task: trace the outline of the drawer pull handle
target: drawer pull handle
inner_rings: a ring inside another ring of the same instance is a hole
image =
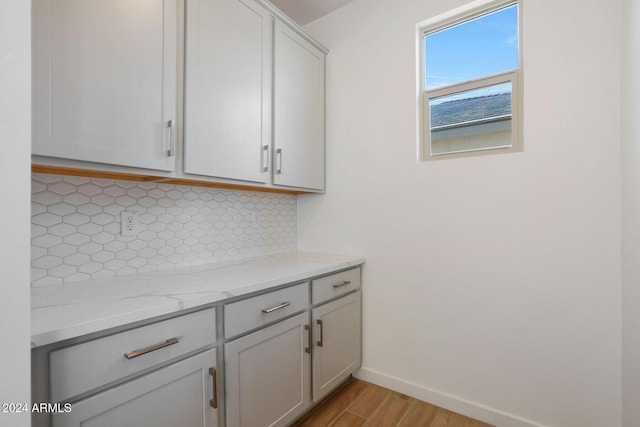
[[[290,303],[288,302],[284,302],[279,305],[271,308],[266,309],[262,309],[262,313],[268,314],[273,312],[284,308],[290,305]]]
[[[308,346],[304,348],[305,353],[311,353],[312,340],[311,335],[311,325],[304,324],[304,330],[308,332]]]
[[[167,126],[169,129],[169,148],[167,152],[167,156],[171,157],[175,156],[174,141],[173,133],[174,131],[173,129],[175,125],[175,120],[170,120],[167,122]]]
[[[282,150],[283,149],[279,148],[277,149],[276,150],[276,158],[277,156],[276,162],[277,166],[276,170],[276,174],[282,174]]]
[[[317,323],[320,327],[320,340],[316,342],[318,347],[323,347],[323,322],[321,319],[317,319]]]
[[[264,145],[262,151],[261,156],[262,154],[262,171],[264,172],[268,172],[269,168],[269,162],[268,158],[269,152],[269,147],[268,145]]]
[[[135,350],[125,353],[124,352],[124,357],[128,359],[132,359],[154,351],[179,343],[178,338],[170,338],[163,342],[141,349]]]
[[[210,406],[215,409],[219,408],[218,407],[218,403],[217,384],[217,372],[215,368],[210,367],[209,369],[209,373],[212,377],[213,391],[213,397],[210,401]]]
[[[333,287],[334,289],[339,288],[350,285],[351,283],[351,281],[345,281],[343,282],[338,284],[334,284]]]

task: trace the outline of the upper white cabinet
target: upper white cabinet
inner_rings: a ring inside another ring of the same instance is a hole
[[[324,74],[325,54],[289,27],[280,22],[276,22],[274,38],[274,129],[275,167],[274,183],[278,185],[306,188],[320,190],[324,189]]]
[[[33,135],[32,152],[35,164],[126,173],[181,180],[194,180],[291,191],[313,192],[324,191],[324,63],[326,51],[268,2],[252,0],[33,0]]]
[[[269,11],[253,0],[195,0],[187,3],[186,79],[185,110],[185,158],[184,169],[186,173],[264,183],[271,182],[275,185],[314,190],[324,190],[324,53],[283,22],[273,19]]]
[[[252,0],[189,0],[186,5],[186,60],[185,103],[185,148],[184,169],[186,173],[264,183],[269,182],[271,142],[271,87],[272,18],[267,10]]]
[[[176,136],[177,105],[177,0],[33,0],[33,154],[165,171],[173,171],[176,160],[171,156],[175,152]]]

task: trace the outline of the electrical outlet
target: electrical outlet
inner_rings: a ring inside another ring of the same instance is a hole
[[[262,215],[260,211],[252,211],[251,214],[253,227],[262,227],[263,223],[263,220]]]
[[[138,212],[121,212],[121,236],[137,236],[139,232]]]

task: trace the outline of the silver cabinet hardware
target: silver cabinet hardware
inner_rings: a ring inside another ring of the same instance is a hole
[[[351,281],[345,281],[343,282],[338,284],[334,284],[333,287],[334,288],[340,288],[351,284]]]
[[[282,174],[282,150],[283,149],[279,148],[276,150],[277,162],[277,166],[276,173],[278,174]]]
[[[219,408],[218,407],[217,381],[217,372],[215,368],[211,367],[209,369],[209,373],[212,377],[213,397],[210,401],[210,406],[215,409]]]
[[[305,353],[311,353],[312,340],[311,333],[311,325],[309,325],[305,324],[304,327],[305,331],[307,331],[308,335],[308,346],[304,348]]]
[[[167,152],[168,157],[172,157],[175,155],[174,144],[174,135],[173,137],[174,130],[175,120],[172,119],[167,122],[167,126],[169,129],[169,148]]]
[[[290,305],[290,303],[288,302],[284,302],[279,305],[271,308],[266,309],[262,309],[262,313],[263,313],[267,314],[284,308]]]
[[[269,146],[265,144],[262,148],[262,171],[264,172],[268,172],[269,168],[269,163],[268,159],[269,153]]]
[[[316,342],[318,347],[323,347],[323,322],[321,319],[317,319],[317,323],[320,327],[320,340]]]
[[[178,338],[170,338],[163,342],[141,349],[134,350],[126,353],[124,353],[124,357],[128,359],[132,359],[154,351],[179,343]]]

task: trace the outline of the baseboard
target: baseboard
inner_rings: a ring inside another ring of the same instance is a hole
[[[366,368],[362,368],[354,374],[355,377],[381,386],[452,411],[493,425],[499,427],[547,427],[547,426],[473,402],[445,393],[397,378]]]

